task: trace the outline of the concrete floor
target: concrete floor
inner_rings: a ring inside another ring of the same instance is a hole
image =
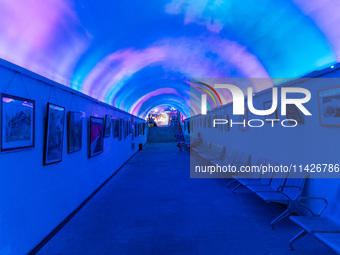
[[[38,254],[70,254],[74,255],[81,254],[115,255],[126,254],[158,254],[162,255],[171,254],[232,254],[287,254],[291,255],[304,254],[334,254],[329,249],[312,237],[308,236],[296,242],[295,251],[288,250],[288,240],[300,230],[288,220],[279,223],[274,231],[269,229],[269,222],[284,210],[280,206],[267,204],[245,189],[240,189],[237,194],[232,194],[231,189],[226,188],[227,180],[217,179],[189,179],[189,154],[188,149],[180,153],[174,143],[153,143],[145,146],[142,152],[137,153],[103,189],[98,192],[61,230],[42,248]]]

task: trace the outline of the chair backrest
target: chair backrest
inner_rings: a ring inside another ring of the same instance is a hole
[[[299,172],[290,172],[285,183],[285,186],[295,186],[300,188],[288,187],[283,189],[283,192],[289,197],[293,200],[297,199],[302,193],[307,176],[307,174],[306,173],[298,171]]]
[[[273,189],[277,190],[277,188],[284,185],[286,181],[288,176],[288,172],[286,172],[279,170],[278,172],[274,172],[270,185]],[[276,164],[277,166],[280,164]]]
[[[326,211],[327,213],[327,217],[335,221],[335,222],[340,223],[340,185],[339,188],[337,190],[334,200],[330,202],[329,207],[330,208]]]
[[[260,178],[262,183],[265,185],[270,185],[272,180],[273,174],[273,172],[268,170],[267,168],[267,171],[262,173]],[[268,167],[270,166],[274,166],[272,167],[276,166],[277,163],[272,161],[267,160],[264,165],[261,166],[265,166]]]

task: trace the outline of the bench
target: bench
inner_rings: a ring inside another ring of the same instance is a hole
[[[289,248],[293,250],[293,243],[304,236],[308,234],[312,235],[318,240],[323,243],[334,251],[338,254],[340,254],[340,224],[338,223],[340,218],[340,192],[338,191],[336,198],[326,213],[325,210],[328,206],[328,202],[325,198],[317,197],[302,197],[301,200],[318,200],[323,201],[324,205],[318,213],[313,212],[307,205],[303,204],[307,210],[311,212],[312,216],[292,216],[289,218],[303,230],[290,240],[289,244]]]

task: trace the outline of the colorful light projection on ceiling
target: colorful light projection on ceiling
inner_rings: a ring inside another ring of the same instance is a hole
[[[0,57],[58,82],[141,117],[145,117],[150,110],[159,105],[169,105],[181,110],[185,116],[189,116],[190,77],[237,77],[266,78],[270,77],[285,78],[297,77],[332,64],[340,60],[340,4],[338,0],[284,0],[280,1],[266,0],[260,2],[252,0],[170,0],[148,1],[133,0],[129,1],[49,0],[0,0]],[[254,84],[254,91],[260,91],[271,86],[267,84]],[[222,103],[229,102],[228,94],[220,96]],[[191,107],[195,113],[199,111],[199,105]],[[194,95],[198,104],[199,97]],[[211,107],[213,102],[209,101]]]

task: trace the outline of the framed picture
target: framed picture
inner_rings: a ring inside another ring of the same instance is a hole
[[[62,161],[63,141],[64,132],[65,114],[65,108],[48,102],[47,107],[47,112],[45,137],[44,152],[44,165],[60,162]]]
[[[228,121],[228,123],[223,125],[224,126],[224,130],[227,131],[231,130],[230,129],[229,117],[226,113],[225,115],[224,113],[223,118]]]
[[[276,109],[272,114],[268,115],[265,115],[265,119],[266,121],[270,119],[278,119],[278,114]],[[267,110],[271,108],[272,106],[272,101],[267,101],[263,103],[264,110]]]
[[[35,143],[35,101],[33,100],[23,98],[9,95],[5,94],[1,94],[1,152],[30,148],[34,147]]]
[[[68,137],[68,153],[72,153],[81,150],[82,146],[82,133],[83,117],[83,113],[81,112],[69,111],[68,118],[68,123],[67,128],[68,126],[68,133],[67,131]]]
[[[89,157],[99,154],[103,152],[103,147],[104,141],[103,137],[104,123],[104,119],[102,118],[95,117],[91,116],[90,119],[90,125],[89,132],[90,130],[89,149]]]
[[[300,111],[297,107],[296,105],[292,105],[288,104],[286,107],[286,118],[289,119],[293,119],[300,123],[304,124],[304,120],[301,116]],[[291,121],[288,122],[291,124],[295,124],[295,122]]]
[[[245,126],[244,126],[240,124],[239,126],[239,130],[243,131],[247,131],[249,127],[248,126],[248,108],[246,107],[244,107],[244,113],[246,113],[242,116],[241,114],[239,117],[239,122],[244,122],[245,120]]]
[[[217,114],[213,114],[213,121],[219,117],[217,117]],[[218,125],[215,125],[215,127],[214,127],[214,125],[213,126],[214,128],[218,128]],[[213,123],[212,123],[213,124]]]
[[[119,137],[119,119],[112,119],[113,134],[113,138],[115,138]]]
[[[219,131],[223,131],[223,126],[226,124],[220,124],[218,125]],[[217,117],[218,119],[222,119],[222,115],[218,115]]]
[[[319,117],[320,125],[323,126],[340,126],[340,86],[336,87],[334,87],[321,90],[318,91],[319,111]]]
[[[110,115],[106,115],[105,118],[104,133],[103,135],[105,138],[110,137],[111,133],[112,117]]]

